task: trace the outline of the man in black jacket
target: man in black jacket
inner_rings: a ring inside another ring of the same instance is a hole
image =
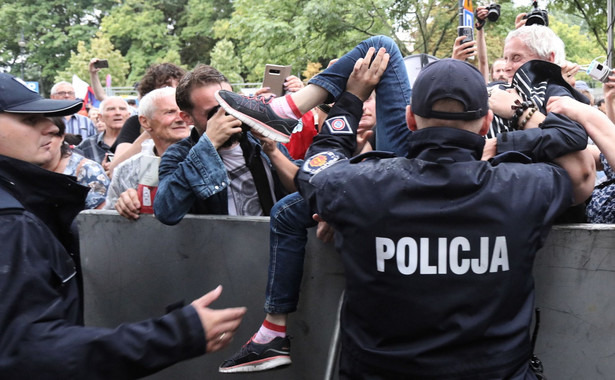
[[[70,228],[74,218],[83,208],[88,189],[78,184],[73,177],[48,171],[38,167],[51,159],[50,143],[52,136],[58,133],[58,127],[46,117],[72,114],[82,107],[80,101],[43,99],[10,74],[0,74],[0,295],[0,379],[126,379],[144,376],[186,359],[221,349],[229,343],[245,312],[245,308],[213,310],[207,307],[221,295],[221,286],[193,302],[160,318],[122,325],[115,329],[84,327],[77,278],[78,244]]]
[[[527,380],[536,378],[529,368],[531,349],[529,333],[534,297],[532,266],[536,252],[543,245],[554,218],[567,207],[586,198],[593,185],[591,166],[574,154],[556,160],[557,164],[533,163],[522,153],[510,152],[489,162],[480,160],[487,132],[493,115],[488,106],[488,96],[483,78],[476,68],[463,61],[444,59],[427,65],[416,79],[406,117],[412,133],[407,157],[392,158],[364,155],[349,160],[355,147],[355,135],[362,104],[377,83],[386,65],[386,56],[381,50],[372,61],[373,50],[357,62],[344,92],[338,99],[323,128],[306,154],[307,159],[295,179],[300,192],[318,214],[336,229],[336,246],[341,254],[347,280],[341,319],[342,344],[340,379],[500,379]],[[579,125],[576,141],[562,144],[572,152],[585,143],[586,134]],[[554,114],[552,128],[567,122]]]

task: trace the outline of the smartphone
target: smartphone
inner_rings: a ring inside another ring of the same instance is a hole
[[[287,77],[291,75],[292,66],[288,65],[287,66],[281,65],[266,64],[263,82],[263,87],[270,87],[270,92],[274,94],[279,97],[284,95],[284,82]]]
[[[93,67],[96,68],[107,68],[109,67],[108,60],[104,59],[100,60],[99,60],[93,64]]]
[[[474,39],[473,36],[473,27],[469,26],[459,26],[457,27],[458,31],[458,36],[467,36],[464,39],[461,43],[461,44],[472,41]]]
[[[470,42],[474,40],[473,35],[473,27],[471,26],[458,26],[458,36],[465,36],[465,38],[461,41],[461,45],[467,42]],[[472,55],[466,58],[468,60],[474,60],[475,55]],[[470,48],[466,48],[464,49],[468,49]]]

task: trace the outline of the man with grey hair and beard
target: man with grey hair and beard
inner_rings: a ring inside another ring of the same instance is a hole
[[[176,99],[183,119],[194,126],[190,136],[171,146],[161,160],[159,171],[159,184],[154,202],[154,209],[157,219],[166,224],[177,224],[187,213],[255,216],[268,215],[275,202],[294,189],[293,178],[298,169],[291,159],[285,147],[265,137],[243,129],[241,121],[225,113],[219,106],[213,94],[220,89],[231,90],[230,82],[212,66],[200,65],[180,79],[176,92]]]

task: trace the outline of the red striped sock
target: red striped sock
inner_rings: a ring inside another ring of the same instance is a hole
[[[275,113],[284,118],[296,119],[296,120],[300,119],[303,115],[299,110],[292,99],[292,98],[289,94],[283,97],[276,98],[269,104]]]
[[[282,337],[282,338],[286,336],[286,326],[278,325],[265,320],[259,330],[255,335],[253,339],[254,342],[260,344],[268,343],[277,337]]]

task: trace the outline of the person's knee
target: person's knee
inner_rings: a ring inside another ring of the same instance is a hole
[[[394,45],[396,48],[396,44],[393,39],[387,36],[383,35],[378,35],[369,38],[365,41],[368,45],[377,49],[381,48],[379,47],[383,47],[387,49],[387,53]]]

